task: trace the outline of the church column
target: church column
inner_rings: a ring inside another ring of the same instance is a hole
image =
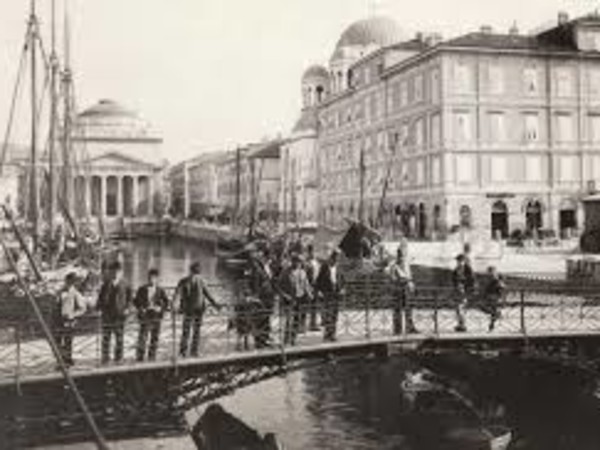
[[[83,176],[83,185],[85,190],[84,195],[84,216],[90,216],[92,211],[91,210],[91,206],[93,201],[92,192],[92,187],[93,185],[91,176]]]
[[[99,215],[104,218],[107,214],[106,213],[106,207],[107,203],[106,199],[107,195],[107,180],[105,176],[101,176],[99,177],[100,181],[100,196],[99,194],[100,202],[100,213]]]
[[[116,176],[116,199],[117,207],[116,209],[117,213],[117,217],[122,217],[123,215],[123,198],[124,198],[122,190],[124,185],[123,181],[122,176]]]
[[[138,183],[139,181],[137,176],[136,175],[132,175],[132,181],[133,179],[132,186],[132,215],[133,217],[137,216],[138,210],[139,201],[138,196]]]
[[[149,176],[148,177],[148,184],[147,188],[148,194],[148,216],[152,217],[153,216],[154,216],[154,179],[152,175],[151,175]]]

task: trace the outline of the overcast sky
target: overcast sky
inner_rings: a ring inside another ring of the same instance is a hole
[[[206,150],[216,150],[289,131],[300,111],[300,80],[303,70],[312,63],[326,64],[339,36],[349,24],[375,12],[395,18],[410,36],[418,31],[439,31],[446,37],[475,30],[484,24],[506,31],[515,20],[521,30],[527,31],[545,22],[554,21],[559,10],[567,11],[572,17],[600,7],[598,0],[380,0],[376,2],[372,0],[69,0],[73,24],[73,60],[80,109],[102,98],[111,98],[137,110],[163,132],[168,157],[174,162]],[[29,0],[3,0],[0,12],[0,131],[4,128],[24,30]],[[45,9],[51,0],[37,0]],[[44,26],[50,21],[46,15]],[[61,9],[63,0],[57,0]]]

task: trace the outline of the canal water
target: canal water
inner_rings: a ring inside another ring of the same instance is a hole
[[[326,365],[293,373],[240,390],[218,401],[224,408],[260,433],[274,432],[286,450],[421,450],[442,448],[430,437],[440,430],[440,416],[415,415],[412,406],[403,395],[400,384],[406,371],[415,368],[415,362],[398,357],[384,363],[366,360]],[[594,394],[595,379],[582,378],[552,367],[516,358],[481,360],[465,356],[464,360],[439,366],[443,370],[469,372],[464,390],[487,418],[509,426],[516,434],[510,449],[531,450],[591,450],[600,448],[600,404]],[[209,281],[231,287],[234,279],[218,266],[213,249],[193,242],[170,238],[161,240],[139,240],[126,244],[125,267],[133,285],[141,284],[149,267],[159,268],[165,285],[174,285],[186,272],[192,261],[200,261],[204,275]],[[446,413],[457,427],[476,428],[480,421],[469,408],[455,402],[448,404]],[[190,414],[191,421],[202,413],[201,409]]]

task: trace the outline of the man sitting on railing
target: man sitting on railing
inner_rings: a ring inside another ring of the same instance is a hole
[[[207,288],[206,285],[200,276],[200,262],[194,262],[190,267],[190,274],[179,281],[176,289],[174,303],[179,305],[179,308],[183,314],[183,322],[181,339],[180,344],[180,356],[185,357],[188,355],[188,349],[190,349],[190,355],[195,357],[198,356],[201,328],[205,311],[206,311],[208,301],[216,308],[220,309],[221,307],[215,300]],[[191,341],[191,350],[190,347],[190,334],[192,334]]]
[[[139,329],[137,352],[136,356],[138,361],[143,361],[147,350],[148,355],[148,359],[152,361],[156,359],[156,355],[162,320],[165,312],[168,308],[169,304],[169,299],[164,289],[159,286],[159,272],[155,269],[151,269],[148,273],[148,283],[140,287],[137,292],[134,301],[134,305],[138,311]],[[148,336],[150,336],[150,341],[148,351],[147,346]]]
[[[110,347],[112,334],[115,336],[115,345],[114,360],[118,362],[123,359],[124,331],[126,318],[131,302],[132,292],[130,287],[123,278],[123,271],[121,263],[117,261],[111,264],[109,268],[109,276],[103,283],[100,289],[97,305],[97,309],[101,312],[102,330],[102,363],[106,364],[109,360]]]

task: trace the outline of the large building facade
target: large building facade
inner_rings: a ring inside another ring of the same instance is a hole
[[[488,237],[504,237],[517,230],[533,233],[543,228],[568,234],[582,225],[581,200],[600,178],[600,18],[594,15],[571,21],[562,13],[556,26],[535,35],[520,35],[516,29],[500,34],[484,26],[480,31],[445,41],[434,35],[407,38],[393,21],[378,17],[355,23],[342,34],[330,62],[327,94],[318,108],[319,220],[325,223],[340,226],[345,218],[360,218],[388,232],[423,238],[436,237],[463,228]]]

